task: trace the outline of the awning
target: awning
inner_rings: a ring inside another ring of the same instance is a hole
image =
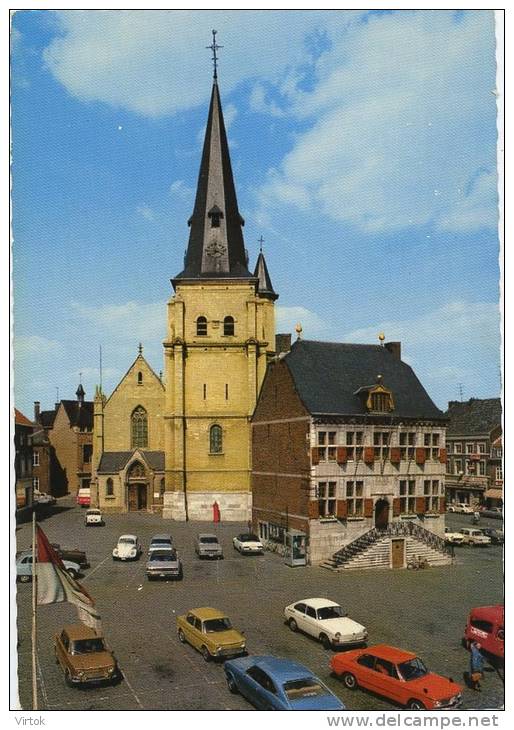
[[[486,491],[484,495],[486,499],[491,499],[502,500],[503,498],[503,492],[502,488],[491,488],[487,490]]]

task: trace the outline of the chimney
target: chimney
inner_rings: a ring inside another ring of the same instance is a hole
[[[40,420],[40,402],[35,400],[34,405],[34,420],[37,424]]]
[[[291,340],[292,338],[290,333],[284,334],[276,334],[275,339],[275,346],[276,354],[286,353],[290,351],[291,347]]]
[[[385,347],[396,359],[401,360],[401,342],[397,341],[391,341],[393,342],[388,342],[384,344]]]

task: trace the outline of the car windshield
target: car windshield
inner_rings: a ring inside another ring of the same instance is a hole
[[[428,671],[421,659],[417,658],[399,664],[398,667],[400,673],[404,680],[408,681],[422,677],[426,675]]]
[[[239,538],[241,542],[250,542],[250,541],[254,542],[258,542],[259,540],[257,536],[253,534],[249,533],[245,534],[240,534]]]
[[[89,515],[100,515],[100,510],[90,510],[86,513]]]
[[[128,537],[121,537],[118,542],[120,544],[126,544],[133,545],[136,543],[135,542],[134,538]]]
[[[72,654],[85,654],[103,651],[105,650],[105,646],[103,640],[100,638],[94,638],[92,639],[88,639],[78,640],[73,642]]]
[[[283,688],[287,698],[293,701],[311,697],[315,697],[327,695],[328,693],[327,689],[317,680],[313,678],[304,678],[306,679],[295,680],[284,683]]]
[[[345,616],[345,614],[340,606],[336,605],[337,606],[326,606],[321,608],[317,610],[317,618],[320,620],[324,620],[336,618],[340,618]]]
[[[213,537],[202,537],[200,538],[200,542],[203,544],[217,544],[218,541],[216,537],[212,536]]]
[[[175,551],[170,551],[163,552],[165,551],[159,551],[155,552],[150,555],[150,561],[163,562],[171,562],[176,561],[177,557]]]
[[[151,542],[152,547],[153,546],[166,545],[171,545],[172,543],[171,539],[169,538],[161,537],[163,538],[153,538]]]
[[[208,633],[219,632],[228,630],[232,628],[230,620],[226,616],[221,618],[212,619],[204,621],[204,630]]]

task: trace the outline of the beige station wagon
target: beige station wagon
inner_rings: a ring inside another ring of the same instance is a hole
[[[177,617],[177,630],[179,640],[183,643],[188,643],[201,652],[205,661],[209,661],[213,658],[233,657],[246,654],[246,640],[242,633],[233,628],[229,619],[224,613],[216,609],[207,607],[193,609],[186,614]]]
[[[95,630],[83,624],[66,625],[60,633],[55,636],[55,653],[56,661],[62,668],[66,683],[70,686],[108,681],[114,681],[120,678],[120,673],[114,655],[105,645],[103,637]]]

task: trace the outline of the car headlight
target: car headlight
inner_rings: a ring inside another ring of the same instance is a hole
[[[107,671],[108,671],[108,674],[110,674],[114,673],[115,669],[112,665],[111,667],[109,667]]]
[[[118,554],[118,548],[115,548],[113,551],[113,555],[117,556]]]
[[[441,701],[436,701],[438,700],[434,701],[434,708],[436,708],[441,707],[442,703]]]
[[[132,548],[130,552],[130,555],[135,555],[136,553],[136,549],[134,548]]]
[[[84,676],[85,672],[84,671],[80,671],[76,673],[78,678],[82,678]]]
[[[334,636],[336,640],[339,640],[341,638],[341,634],[340,632],[336,632]]]

